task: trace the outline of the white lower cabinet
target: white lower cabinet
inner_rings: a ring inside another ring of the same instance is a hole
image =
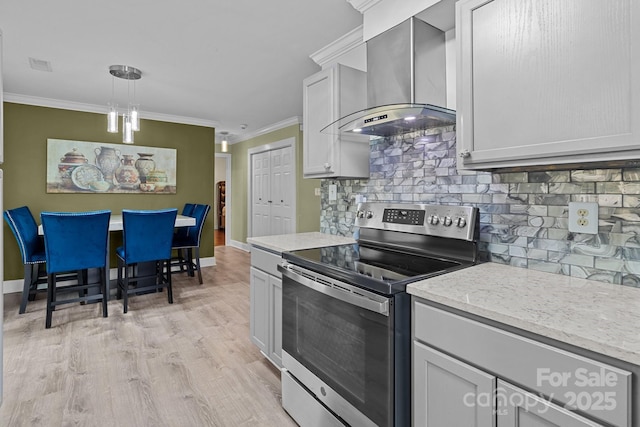
[[[413,427],[430,427],[466,426],[475,427],[567,427],[598,426],[639,427],[640,421],[633,419],[633,372],[540,342],[434,307],[417,297],[413,297],[412,327],[413,345]]]
[[[429,347],[415,340],[413,344],[414,376],[413,407],[414,426],[445,426],[490,427],[495,426],[495,409],[493,397],[496,384],[495,377]]]
[[[281,259],[280,255],[252,247],[250,274],[250,332],[251,340],[271,362],[279,368],[282,367],[282,284],[281,274],[277,271],[277,265]]]
[[[501,403],[497,410],[497,427],[547,427],[552,426],[567,427],[603,426],[601,424],[588,420],[564,408],[550,402],[550,399],[534,394],[499,379],[496,394],[496,400]]]

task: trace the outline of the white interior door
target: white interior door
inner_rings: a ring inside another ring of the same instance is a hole
[[[293,207],[291,204],[293,197],[293,185],[289,184],[294,181],[293,172],[292,147],[284,147],[270,152],[271,158],[270,185],[271,204],[270,227],[271,234],[286,234],[293,233],[292,223]]]
[[[270,159],[269,152],[264,152],[253,155],[253,167],[252,171],[253,175],[253,183],[252,187],[253,191],[252,214],[253,215],[252,228],[253,236],[256,237],[270,234],[270,205],[269,201],[270,183]]]
[[[249,150],[250,180],[250,193],[249,197],[250,205],[248,235],[252,237],[279,234],[287,234],[295,232],[296,181],[295,176],[295,138],[288,139]]]

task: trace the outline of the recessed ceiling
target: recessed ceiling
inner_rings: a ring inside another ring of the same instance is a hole
[[[362,24],[362,16],[345,0],[281,0],[259,1],[150,0],[97,2],[70,0],[3,0],[0,4],[0,28],[3,33],[3,84],[6,97],[42,98],[105,107],[111,96],[112,80],[108,67],[114,64],[130,65],[142,70],[142,79],[136,82],[136,95],[144,117],[145,113],[182,117],[228,131],[233,140],[302,114],[302,80],[320,69],[308,56]],[[119,104],[126,104],[127,94],[126,82],[121,80],[114,85]],[[30,67],[30,58],[50,63],[52,72],[41,72]]]

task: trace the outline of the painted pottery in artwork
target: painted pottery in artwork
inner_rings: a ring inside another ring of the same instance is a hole
[[[117,184],[120,188],[129,189],[137,189],[140,183],[139,172],[134,164],[133,155],[127,154],[123,154],[122,165],[117,168],[114,173],[114,184]]]
[[[135,161],[135,166],[139,173],[140,181],[145,184],[146,178],[151,171],[155,170],[156,165],[154,160],[152,158],[153,154],[145,153],[138,153],[139,158]]]
[[[163,191],[168,182],[168,178],[166,172],[161,170],[152,170],[145,179],[148,184],[155,184],[155,191]]]
[[[114,175],[116,169],[121,166],[120,151],[110,147],[101,146],[100,148],[95,148],[96,160],[96,164],[102,172],[106,181],[112,182]]]
[[[81,153],[77,151],[77,148],[73,148],[72,151],[68,152],[62,157],[60,158],[60,162],[58,165],[59,175],[62,183],[62,187],[71,189],[75,187],[71,177],[73,170],[79,166],[87,163],[88,161],[85,156]]]

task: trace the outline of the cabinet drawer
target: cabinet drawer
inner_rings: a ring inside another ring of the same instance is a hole
[[[520,386],[543,395],[564,407],[596,418],[620,427],[629,427],[631,423],[631,388],[632,374],[627,371],[490,326],[430,306],[414,299],[414,337],[418,340]]]
[[[251,246],[251,265],[271,275],[281,278],[281,273],[277,269],[277,265],[282,261],[281,254],[276,253],[272,252],[259,248],[255,246]]]

